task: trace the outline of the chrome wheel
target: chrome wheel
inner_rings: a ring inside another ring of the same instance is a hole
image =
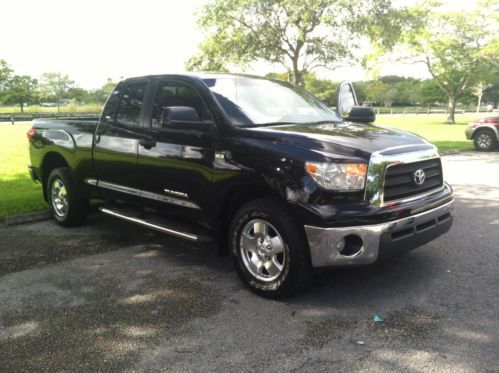
[[[477,138],[477,143],[480,149],[488,149],[492,144],[492,139],[490,135],[486,133],[481,133]]]
[[[67,193],[66,188],[62,180],[57,178],[52,182],[51,187],[51,203],[54,211],[59,217],[63,217],[67,215],[68,209],[68,197]]]
[[[260,219],[256,219],[247,223],[243,228],[240,240],[240,251],[243,262],[246,268],[252,276],[261,281],[270,282],[274,280],[280,276],[285,267],[287,257],[284,241],[277,229],[268,222]]]

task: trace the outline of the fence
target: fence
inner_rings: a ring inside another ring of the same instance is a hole
[[[425,107],[372,107],[376,114],[446,114],[447,112],[446,108],[438,107],[431,108]],[[455,110],[456,115],[457,114],[472,113],[470,114],[476,113],[476,108],[459,108]],[[494,113],[498,112],[498,108],[491,111],[485,108],[481,108],[480,113]]]
[[[73,113],[26,113],[4,114],[0,114],[0,122],[30,121],[36,118],[42,118],[65,119],[95,118],[96,119],[100,118],[100,113],[75,112]]]

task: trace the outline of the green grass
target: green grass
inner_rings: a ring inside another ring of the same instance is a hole
[[[473,146],[472,141],[466,139],[465,134],[465,129],[469,122],[487,114],[456,114],[456,124],[452,125],[444,124],[446,117],[444,114],[431,114],[383,115],[378,115],[375,124],[383,126],[392,127],[415,133],[425,138],[438,147],[441,152],[455,151],[472,150]]]
[[[92,104],[78,105],[72,104],[60,106],[60,113],[100,113],[102,109],[103,105],[98,103]],[[24,109],[24,113],[57,113],[57,107],[42,107],[38,105],[30,105]],[[6,106],[4,107],[0,107],[0,114],[21,113],[19,106]]]
[[[27,166],[29,162],[28,143],[26,135],[29,125],[21,124],[14,125],[0,124],[0,218],[7,216],[25,212],[41,210],[47,208],[43,201],[42,193],[40,184],[35,184],[31,179],[28,173]]]

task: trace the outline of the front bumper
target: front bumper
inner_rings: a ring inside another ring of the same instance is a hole
[[[426,244],[449,230],[452,224],[453,216],[453,200],[445,204],[419,214],[381,224],[344,227],[325,228],[304,225],[305,230],[308,240],[313,267],[346,266],[371,264],[379,260],[383,260],[398,254]],[[355,249],[352,255],[343,255],[340,250],[345,253],[343,246],[346,236],[355,237],[354,242],[361,242],[360,249]]]

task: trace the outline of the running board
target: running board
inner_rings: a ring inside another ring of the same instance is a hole
[[[120,219],[137,224],[141,225],[148,228],[170,235],[188,240],[192,242],[202,243],[213,241],[210,237],[203,235],[199,235],[194,233],[188,232],[183,231],[176,227],[175,228],[169,227],[163,222],[159,223],[156,221],[148,221],[145,219],[128,215],[123,212],[114,210],[107,207],[100,207],[99,209],[102,213],[113,216]]]

